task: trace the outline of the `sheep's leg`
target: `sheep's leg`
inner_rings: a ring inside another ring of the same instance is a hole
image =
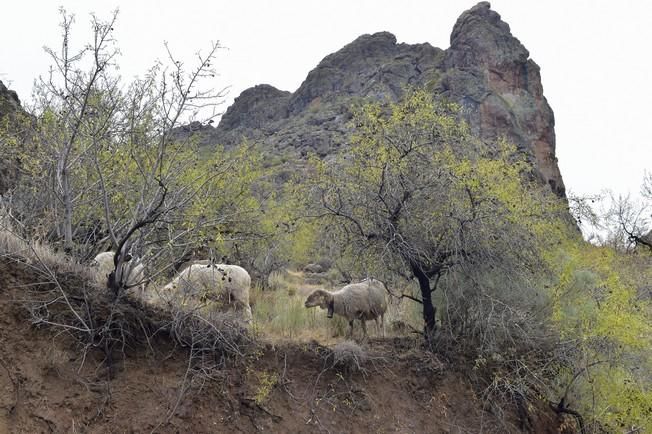
[[[382,329],[382,337],[385,337],[385,329],[384,318],[384,314],[381,314],[381,319],[380,321]]]
[[[379,336],[381,333],[381,327],[379,321],[379,319],[380,318],[376,317],[374,319],[376,326],[376,331]]]
[[[353,325],[354,321],[352,318],[349,322],[349,329],[348,338],[351,339],[353,338]]]
[[[363,339],[365,339],[369,336],[367,336],[366,321],[364,319],[360,319],[361,324],[363,332]]]

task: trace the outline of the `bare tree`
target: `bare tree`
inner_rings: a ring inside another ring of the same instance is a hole
[[[62,44],[59,51],[49,48],[45,48],[53,63],[48,76],[40,79],[40,85],[37,89],[39,109],[43,115],[53,115],[50,119],[56,125],[54,134],[41,143],[51,161],[54,180],[53,189],[54,197],[62,209],[61,230],[64,242],[64,250],[71,252],[73,245],[73,212],[78,193],[73,185],[75,167],[82,163],[89,148],[98,138],[109,135],[115,127],[114,117],[119,105],[118,79],[110,74],[118,53],[112,34],[117,14],[117,10],[106,23],[93,16],[91,21],[93,32],[92,41],[75,51],[72,47],[71,30],[74,18],[61,9]]]
[[[236,218],[239,210],[231,209],[226,217],[218,207],[197,218],[192,209],[245,157],[235,157],[226,152],[213,156],[204,151],[200,154],[194,138],[177,134],[177,129],[185,122],[208,122],[217,115],[226,89],[212,86],[216,76],[215,57],[221,47],[218,42],[212,43],[206,52],[198,52],[192,61],[178,60],[168,48],[167,58],[155,65],[141,78],[126,83],[118,73],[119,48],[113,36],[117,11],[106,22],[92,15],[90,41],[80,46],[73,38],[74,17],[61,10],[62,41],[60,50],[45,48],[53,63],[47,77],[41,77],[35,88],[33,144],[25,153],[27,161],[34,162],[30,175],[16,196],[15,213],[31,220],[25,225],[34,232],[41,225],[46,238],[62,241],[64,249],[87,258],[102,248],[115,250],[115,270],[107,283],[116,296],[125,288],[132,266],[127,259],[131,255],[147,255],[153,262],[167,255],[162,250],[184,248],[202,240],[191,234],[209,230]],[[78,239],[86,229],[96,234],[88,246],[79,246]],[[54,224],[54,233],[48,228]]]
[[[652,249],[652,239],[650,235],[652,228],[652,222],[650,218],[650,205],[645,199],[641,200],[634,199],[630,196],[616,196],[611,193],[610,198],[611,205],[604,216],[604,224],[608,231],[606,243],[611,245],[618,250],[627,251],[631,251],[638,246],[642,246],[647,249]]]

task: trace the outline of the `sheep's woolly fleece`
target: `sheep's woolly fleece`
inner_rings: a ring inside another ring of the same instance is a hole
[[[236,265],[195,263],[185,269],[163,288],[163,292],[175,292],[182,296],[197,299],[206,298],[210,299],[222,295],[228,296],[228,304],[233,305],[238,309],[242,309],[247,320],[252,320],[252,314],[249,302],[249,295],[251,284],[250,274],[243,268]]]

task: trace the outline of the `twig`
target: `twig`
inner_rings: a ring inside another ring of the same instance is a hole
[[[2,357],[0,357],[0,365],[5,369],[10,380],[14,388],[15,399],[9,410],[9,414],[13,414],[18,404],[19,398],[19,383],[7,366],[7,365]]]

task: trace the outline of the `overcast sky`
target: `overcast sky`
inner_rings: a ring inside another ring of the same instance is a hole
[[[163,42],[168,41],[173,51],[181,58],[190,59],[193,53],[208,46],[210,41],[219,40],[226,48],[218,58],[216,87],[231,86],[226,106],[243,90],[256,84],[268,83],[284,90],[294,91],[320,60],[362,34],[385,30],[395,34],[399,42],[416,43],[426,42],[447,49],[452,28],[460,13],[474,5],[475,1],[423,0],[363,0],[296,1],[282,0],[257,1],[237,0],[186,1],[172,0],[51,0],[4,1],[0,29],[0,80],[18,92],[23,101],[29,100],[34,79],[47,71],[50,62],[43,50],[44,44],[56,48],[60,42],[58,5],[76,14],[75,32],[80,38],[90,35],[89,17],[90,11],[107,18],[109,11],[120,8],[115,34],[122,52],[121,73],[126,79],[141,74],[159,58],[163,58]],[[595,193],[607,187],[620,194],[637,193],[645,169],[652,169],[652,141],[650,134],[652,123],[652,82],[650,46],[652,42],[652,2],[642,0],[606,1],[493,0],[492,6],[511,27],[512,32],[526,47],[541,69],[544,92],[555,113],[558,160],[566,186],[576,193]]]

